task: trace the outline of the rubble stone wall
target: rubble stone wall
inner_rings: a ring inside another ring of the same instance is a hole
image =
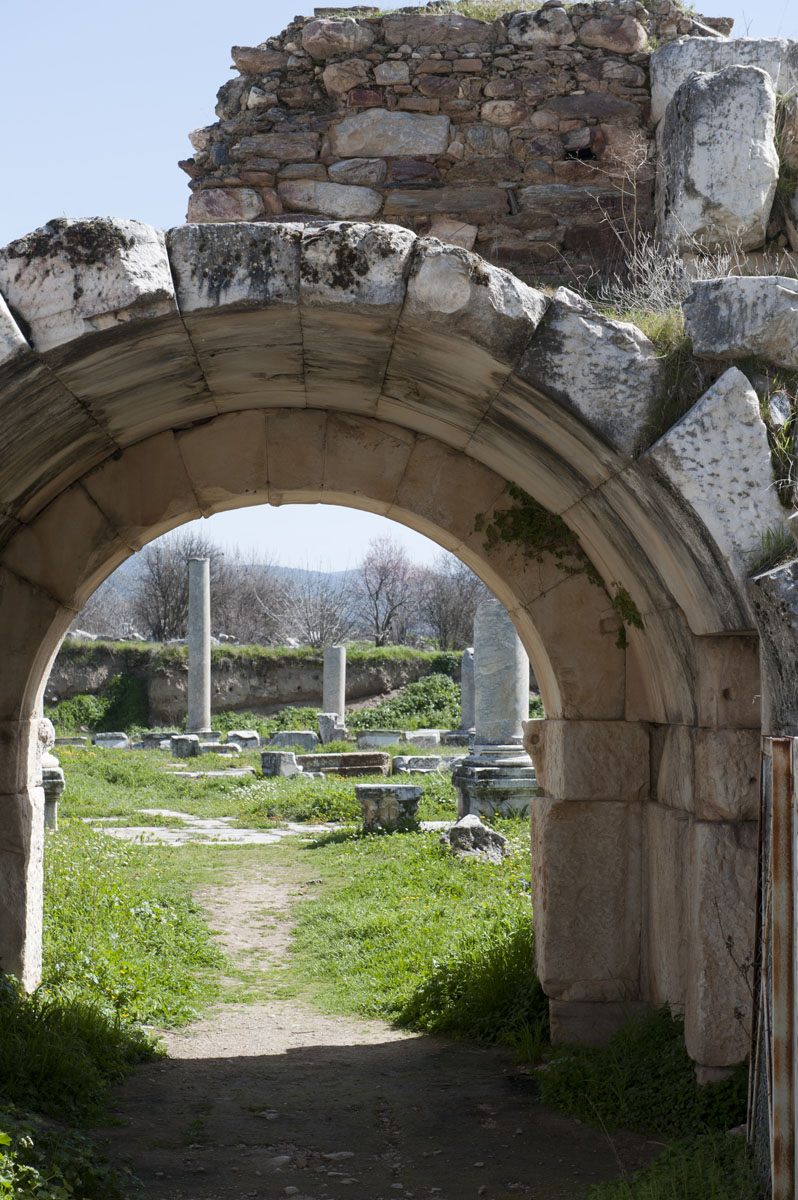
[[[653,219],[654,172],[649,61],[653,48],[682,36],[722,38],[732,22],[695,17],[668,0],[596,0],[563,6],[562,0],[549,0],[541,8],[482,21],[431,6],[380,14],[378,9],[318,10],[313,18],[298,18],[281,34],[255,47],[232,47],[237,76],[219,89],[216,124],[190,133],[195,155],[180,164],[190,177],[189,222],[352,219],[383,220],[469,248],[525,279],[584,275],[620,252],[618,233],[630,225],[649,226]]]

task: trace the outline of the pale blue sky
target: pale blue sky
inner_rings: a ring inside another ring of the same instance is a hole
[[[0,1],[0,112],[4,113],[2,190],[0,194],[0,247],[57,216],[129,216],[164,228],[183,223],[188,194],[186,177],[175,163],[191,153],[187,131],[214,120],[215,91],[234,74],[228,50],[232,44],[255,44],[279,32],[303,6],[300,0],[240,0],[228,6],[209,0],[140,0],[128,5],[108,4],[106,0]],[[214,518],[205,530],[224,541],[255,547],[290,566],[323,560],[338,568],[356,563],[370,537],[393,531],[419,560],[428,560],[437,551],[426,539],[365,513],[306,506],[276,510],[244,510]],[[798,38],[798,0],[698,0],[705,15],[732,16],[738,35]]]

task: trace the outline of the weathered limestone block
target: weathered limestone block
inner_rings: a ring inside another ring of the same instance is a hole
[[[353,312],[356,305],[362,306],[375,316],[378,309],[398,311],[405,299],[405,267],[414,249],[416,238],[410,231],[382,224],[357,223],[343,226],[330,224],[323,229],[306,233],[302,239],[300,274],[301,284],[300,297],[303,305],[326,307],[338,303]]]
[[[403,740],[403,732],[397,729],[373,729],[356,731],[355,737],[359,748],[375,748],[397,744]]]
[[[524,747],[534,763],[540,795],[568,800],[639,801],[647,796],[649,785],[649,746],[647,729],[640,723],[620,721],[581,721],[538,718],[524,722]]]
[[[287,64],[289,56],[283,52],[273,50],[264,43],[254,47],[236,46],[231,47],[231,55],[236,68],[243,74],[266,74],[280,69]]]
[[[761,536],[767,529],[783,523],[784,513],[776,493],[765,426],[760,416],[758,397],[746,377],[737,368],[730,368],[667,434],[658,440],[647,454],[693,508],[712,534],[734,576],[741,581],[747,577],[750,556],[759,550]]]
[[[760,758],[760,735],[758,730],[700,730],[696,732],[695,751],[695,797],[697,818],[703,820],[757,821],[759,813]]]
[[[484,42],[488,33],[491,41],[495,41],[497,35],[482,21],[465,17],[456,12],[435,14],[399,13],[387,15],[383,18],[383,34],[385,42],[391,46],[409,45],[412,49],[421,46],[448,46],[455,47],[476,41]]]
[[[336,183],[298,180],[279,183],[278,193],[282,202],[287,209],[294,211],[321,213],[336,219],[351,219],[376,217],[382,205],[382,197],[370,188],[357,186],[348,186]]]
[[[521,125],[527,117],[529,111],[526,105],[517,100],[498,99],[488,101],[481,106],[480,114],[483,121],[500,126],[508,126]]]
[[[369,27],[361,24],[353,18],[346,17],[338,19],[321,19],[313,20],[304,25],[302,32],[302,47],[315,60],[320,61],[346,54],[359,54],[369,49],[373,43],[375,35]]]
[[[42,353],[82,335],[125,323],[132,318],[143,319],[177,311],[163,233],[141,222],[117,219],[78,220],[59,218],[0,250],[0,292],[14,311],[20,313],[29,326],[32,345]]]
[[[441,245],[433,240],[420,239],[412,268],[403,315],[414,327],[433,325],[454,332],[484,348],[501,361],[514,362],[525,348],[547,310],[549,302],[545,295],[469,253],[456,247]]]
[[[321,753],[297,755],[297,762],[302,769],[307,771],[337,774],[345,777],[363,775],[390,775],[390,754],[377,751],[366,752]]]
[[[350,59],[339,62],[330,63],[323,69],[322,80],[328,94],[343,100],[351,90],[362,86],[369,81],[369,73],[367,64],[362,59]]]
[[[174,277],[181,314],[228,305],[296,304],[299,297],[299,281],[301,230],[290,225],[276,224],[249,224],[230,225],[183,225],[169,231],[167,236],[169,259]]]
[[[415,824],[418,806],[422,792],[419,786],[406,784],[387,783],[355,785],[355,795],[360,804],[363,817],[363,829],[368,830],[393,830],[407,828]]]
[[[94,735],[94,744],[104,749],[120,749],[127,750],[131,748],[130,740],[127,734],[123,731],[110,731],[108,732],[99,732]]]
[[[387,165],[384,159],[378,158],[352,158],[331,164],[328,169],[329,179],[335,183],[373,187],[383,183],[387,174]]]
[[[745,251],[763,246],[778,178],[779,162],[774,140],[776,93],[768,75],[756,67],[732,66],[714,74],[693,74],[680,86],[670,102],[660,129],[660,158],[657,193],[657,214],[660,237],[666,243],[687,252],[697,246],[708,248],[738,247]]]
[[[34,787],[20,793],[0,795],[0,959],[5,972],[16,975],[26,990],[33,990],[41,980],[43,847],[44,843],[44,793],[42,788]]]
[[[392,111],[380,108],[374,108],[345,118],[330,128],[331,151],[337,158],[358,157],[387,157],[409,155],[439,155],[444,153],[450,141],[450,122],[448,116]]]
[[[794,735],[798,720],[798,561],[794,561],[756,576],[749,582],[748,592],[761,640],[762,664],[767,686],[763,688],[762,727],[770,736]]]
[[[604,1001],[635,1000],[639,994],[639,952],[641,915],[640,876],[641,805],[612,802],[575,802],[538,796],[531,805],[532,861],[532,900],[536,923],[535,950],[537,972],[547,996],[570,1001]]]
[[[231,154],[234,159],[246,159],[254,157],[272,159],[283,163],[304,162],[312,162],[317,159],[320,142],[320,134],[312,131],[277,131],[269,133],[246,136],[234,144]]]
[[[738,823],[698,822],[693,826],[694,886],[691,908],[692,918],[685,1013],[685,1038],[688,1052],[695,1062],[710,1067],[728,1067],[745,1059],[750,1047],[750,1015],[755,916],[758,830],[755,822]]]
[[[306,752],[313,752],[319,747],[319,738],[316,732],[311,730],[283,730],[275,733],[268,742],[268,750],[284,749],[297,746]],[[232,735],[228,733],[228,742]]]
[[[294,753],[285,751],[269,750],[262,750],[261,755],[261,768],[263,776],[267,778],[280,777],[289,777],[302,772],[302,767],[298,764]]]
[[[407,772],[415,773],[424,771],[431,773],[437,772],[442,768],[443,758],[438,755],[411,755],[394,755],[392,759],[392,774],[395,775]],[[357,746],[361,745],[360,739]]]
[[[438,212],[481,213],[507,214],[508,210],[507,190],[497,187],[459,185],[428,190],[406,189],[391,190],[386,199],[384,214],[386,218],[424,216]]]
[[[696,675],[696,696],[698,725],[709,728],[761,729],[761,685],[759,654],[759,639],[754,635],[733,637],[702,637],[695,641]]]
[[[664,731],[664,741],[657,775],[656,796],[659,805],[689,813],[695,813],[695,747],[696,731],[693,727],[673,724],[666,727]]]
[[[648,33],[641,23],[628,11],[615,14],[602,15],[585,21],[579,28],[579,40],[583,45],[604,49],[615,53],[626,54],[638,53],[644,49],[648,39]]]
[[[576,39],[576,34],[564,7],[542,8],[535,12],[518,12],[511,19],[507,27],[507,37],[512,44],[518,46],[556,47],[572,44]]]
[[[798,370],[798,280],[775,276],[743,276],[695,282],[683,305],[687,330],[693,342],[694,354],[732,360],[754,355],[774,365],[791,370]]]
[[[651,113],[653,122],[659,122],[664,115],[668,104],[679,87],[693,72],[712,73],[737,65],[754,66],[768,73],[777,92],[784,95],[792,94],[798,87],[798,42],[775,38],[771,39],[735,38],[730,40],[699,37],[683,37],[667,43],[654,52],[650,61],[651,91],[652,98]]]
[[[380,85],[400,85],[409,83],[409,68],[408,63],[403,61],[390,60],[376,65],[374,72],[375,82]]]
[[[610,320],[598,314],[588,303],[566,288],[559,288],[554,295],[544,323],[529,346],[517,370],[520,377],[546,394],[571,406],[594,428],[622,451],[634,454],[659,393],[662,365],[651,342],[634,325]]]
[[[227,746],[237,746],[239,750],[259,749],[260,743],[259,735],[256,730],[230,730],[227,734],[226,742]]]
[[[231,222],[251,221],[265,214],[266,208],[262,194],[251,188],[213,188],[192,193],[188,201],[187,221],[191,223],[232,221]]]
[[[496,831],[485,826],[477,814],[467,814],[446,831],[440,835],[440,843],[450,848],[458,858],[476,858],[498,863],[510,854],[508,839]]]
[[[29,350],[28,344],[24,336],[14,320],[2,295],[0,295],[0,366],[8,363],[21,354]]]
[[[686,935],[691,923],[689,880],[692,876],[692,822],[689,815],[660,804],[648,804],[646,808],[648,827],[649,900],[648,930],[650,995],[652,1006],[657,1007],[667,1003],[682,1007],[687,989],[689,940]]]
[[[196,757],[199,753],[199,738],[197,734],[182,734],[171,737],[172,751],[175,756],[181,758]]]

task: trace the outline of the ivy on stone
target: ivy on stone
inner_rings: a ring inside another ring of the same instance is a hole
[[[552,513],[514,482],[509,482],[507,491],[514,502],[513,507],[496,511],[490,521],[486,521],[485,513],[476,513],[473,532],[485,532],[484,548],[489,551],[501,543],[514,544],[520,548],[525,557],[542,563],[547,555],[552,557],[560,571],[570,576],[583,574],[593,585],[604,588],[603,579],[580,545],[576,534],[559,515]],[[626,649],[628,642],[626,631],[627,627],[644,628],[643,619],[629,592],[617,582],[613,582],[614,593],[611,597],[612,607],[619,621],[616,645],[619,649]]]

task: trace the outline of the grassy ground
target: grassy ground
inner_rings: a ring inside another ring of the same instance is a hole
[[[60,748],[67,779],[60,832],[46,838],[45,983],[33,998],[24,998],[9,980],[0,992],[0,1132],[0,1194],[56,1200],[130,1195],[130,1182],[110,1173],[102,1159],[74,1128],[102,1106],[107,1088],[142,1059],[158,1053],[141,1023],[182,1023],[218,992],[221,970],[232,980],[226,998],[239,1000],[299,990],[323,1007],[383,1017],[412,1028],[512,1046],[526,1060],[538,1060],[546,1035],[546,1003],[531,967],[533,935],[529,897],[528,832],[523,821],[503,822],[513,853],[500,865],[452,859],[432,832],[363,836],[356,831],[355,780],[180,780],[165,774],[166,754]],[[741,1140],[722,1132],[742,1119],[742,1081],[698,1091],[679,1025],[664,1013],[630,1027],[603,1050],[557,1050],[538,1076],[544,1100],[608,1131],[621,1125],[662,1133],[670,1148],[638,1175],[591,1191],[589,1200],[751,1200],[756,1196]],[[315,897],[298,903],[293,958],[278,980],[248,978],[245,965],[225,963],[190,895],[199,883],[234,883],[243,867],[262,863],[264,852],[282,873],[312,864]],[[235,816],[244,825],[267,825],[288,819],[341,822],[338,831],[269,848],[200,846],[176,848],[120,843],[90,829],[75,817],[100,816],[153,823],[135,814],[148,807],[173,809],[201,816]],[[454,799],[448,775],[421,778],[423,817],[454,817]]]
[[[527,834],[522,821],[503,822],[512,839],[513,855],[500,864],[454,859],[434,832],[368,836],[350,832],[325,837],[300,852],[313,857],[314,870],[326,883],[322,895],[298,907],[295,952],[298,969],[315,982],[316,998],[334,1007],[393,1020],[413,1028],[528,1048],[539,1045],[547,1027],[545,1002],[532,967],[532,928],[528,889]]]

